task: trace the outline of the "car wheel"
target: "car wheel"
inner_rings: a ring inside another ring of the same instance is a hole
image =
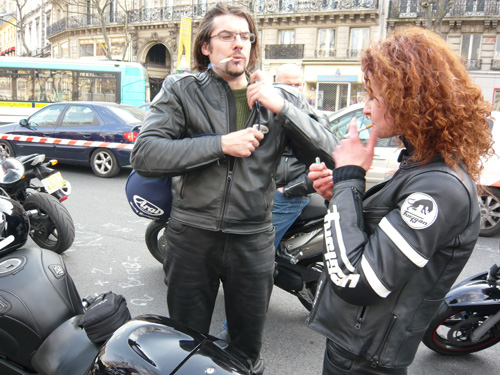
[[[491,187],[484,191],[480,192],[479,200],[481,215],[480,235],[488,237],[493,236],[500,233],[500,189]]]
[[[94,173],[99,177],[105,178],[109,178],[114,176],[118,174],[121,169],[114,155],[111,150],[107,149],[99,148],[94,151],[91,156],[91,167]]]
[[[11,145],[8,141],[2,140],[0,140],[0,160],[4,160],[8,157],[15,157],[15,155],[13,149]]]

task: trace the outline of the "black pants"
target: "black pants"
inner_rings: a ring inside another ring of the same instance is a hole
[[[203,333],[208,334],[220,281],[223,283],[226,314],[231,345],[246,355],[255,363],[260,356],[265,319],[273,286],[274,252],[274,230],[272,226],[268,232],[246,235],[208,231],[184,225],[174,220],[170,220],[167,233],[167,255],[164,267],[168,287],[167,300],[170,317],[183,323]]]
[[[323,367],[323,375],[407,375],[407,367],[399,368],[386,368],[377,366],[373,367],[371,362],[362,357],[356,356],[344,350],[336,345],[330,340],[327,339],[327,343],[325,353]]]

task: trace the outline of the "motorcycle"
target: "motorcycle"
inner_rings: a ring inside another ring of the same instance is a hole
[[[446,295],[445,299],[432,320],[422,340],[427,347],[439,353],[454,356],[460,356],[486,349],[500,342],[500,269],[495,263],[488,272],[483,272],[473,276],[455,285]]]
[[[69,212],[62,202],[67,199],[71,191],[71,186],[69,182],[64,180],[60,172],[56,172],[52,167],[56,164],[56,160],[45,161],[45,154],[34,154],[13,158],[6,158],[0,162],[0,196],[11,198],[22,204],[26,210],[37,210],[37,214],[31,216],[30,236],[37,245],[60,254],[66,250],[72,245],[75,235],[75,229],[73,221]]]
[[[168,318],[156,315],[142,315],[131,319],[126,307],[127,315],[125,321],[116,318],[125,316],[112,309],[107,310],[108,297],[115,294],[105,293],[103,298],[81,298],[61,256],[55,252],[35,247],[24,247],[28,237],[30,219],[37,214],[37,210],[26,211],[19,202],[5,197],[0,197],[0,215],[3,219],[3,224],[0,228],[0,375],[109,375],[114,374],[189,375],[200,374],[239,375],[251,375],[253,370],[246,362],[246,358],[227,346],[226,342],[212,336],[204,335]],[[87,324],[89,313],[95,319],[91,335]],[[103,305],[106,313],[101,316],[95,314]],[[107,337],[96,340],[101,330],[105,331]]]
[[[276,252],[275,263],[274,284],[280,288],[296,296],[305,308],[310,311],[313,303],[319,278],[323,269],[322,253],[323,247],[323,225],[326,208],[323,198],[317,194],[312,194],[310,202],[305,208],[301,214],[287,231],[283,237]],[[148,224],[145,234],[145,240],[148,250],[154,258],[163,264],[166,256],[166,230],[168,226],[168,220],[154,220]]]

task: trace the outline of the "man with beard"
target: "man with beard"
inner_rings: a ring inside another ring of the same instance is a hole
[[[255,374],[262,374],[264,366],[260,355],[265,319],[273,284],[274,256],[274,232],[271,212],[275,188],[274,177],[283,149],[288,145],[307,166],[318,156],[333,168],[331,154],[337,142],[318,122],[302,95],[292,88],[276,88],[259,70],[248,76],[247,72],[254,70],[260,51],[255,23],[251,15],[239,7],[220,2],[209,10],[200,24],[194,44],[194,69],[199,73],[168,76],[152,103],[131,155],[131,163],[135,170],[144,177],[172,176],[172,209],[167,234],[167,254],[164,266],[168,288],[167,301],[170,317],[204,333],[208,334],[220,281],[223,285],[230,346],[248,357]]]

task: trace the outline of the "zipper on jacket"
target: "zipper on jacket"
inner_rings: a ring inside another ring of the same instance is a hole
[[[223,202],[221,209],[221,214],[219,224],[219,229],[223,229],[223,224],[227,206],[228,197],[232,181],[235,161],[235,157],[230,157],[228,165],[228,169],[226,179],[223,197],[224,197]]]
[[[364,315],[365,314],[366,306],[363,306],[361,309],[356,321],[355,328],[356,329],[358,330],[361,329],[362,324]]]
[[[389,325],[389,326],[384,335],[382,340],[381,341],[379,346],[375,352],[375,354],[371,359],[371,367],[376,368],[378,365],[380,360],[380,356],[383,349],[387,341],[387,339],[391,332],[398,318],[397,315],[393,314],[392,316],[392,320]]]

